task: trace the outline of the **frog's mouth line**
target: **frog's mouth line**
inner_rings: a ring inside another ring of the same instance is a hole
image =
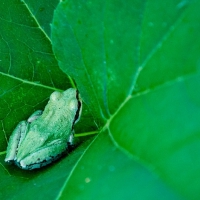
[[[78,106],[75,116],[72,128],[74,125],[74,124],[78,122],[81,114],[82,107],[82,103],[79,92],[78,91],[77,89],[76,94],[76,98],[78,101]]]

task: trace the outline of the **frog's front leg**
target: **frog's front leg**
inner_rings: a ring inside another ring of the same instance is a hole
[[[27,121],[30,123],[32,122],[42,115],[43,111],[42,110],[38,110],[36,111],[29,117]]]
[[[25,136],[28,124],[29,123],[25,121],[21,121],[16,127],[12,133],[10,137],[7,149],[6,155],[5,162],[10,163],[12,163],[14,160],[16,156],[17,152],[17,150],[22,140]]]
[[[28,118],[27,123],[28,123],[27,125],[22,127],[20,140],[18,145],[18,149],[21,145],[22,141],[24,141],[24,140],[29,128],[29,124],[31,124],[31,123],[42,115],[43,111],[39,110],[36,111]]]
[[[74,137],[75,132],[73,131],[72,131],[68,139],[67,144],[68,148],[68,152],[70,152],[79,144],[80,140],[78,137]]]

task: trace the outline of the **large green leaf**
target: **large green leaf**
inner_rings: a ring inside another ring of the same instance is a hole
[[[200,1],[168,1],[164,2],[150,1],[113,1],[101,2],[97,0],[92,2],[78,1],[68,1],[59,5],[54,17],[52,37],[56,56],[63,71],[76,78],[77,84],[85,101],[89,105],[91,110],[104,126],[103,131],[108,130],[114,144],[120,147],[120,149],[132,155],[134,161],[138,162],[151,169],[148,173],[157,174],[163,182],[184,197],[199,199],[200,175],[198,171],[200,167],[200,159],[198,155],[200,148],[198,137],[200,136],[200,126],[198,122],[200,118],[199,71],[198,67],[199,59],[200,42],[198,38],[200,27],[198,9]],[[103,170],[99,172],[98,168],[102,166],[101,156],[110,157],[116,170],[121,167],[121,163],[117,161],[118,157],[111,152],[96,151],[97,160],[92,154],[95,148],[99,149],[101,145],[106,149],[106,133],[102,132],[99,140],[90,147],[80,163],[74,171],[71,178],[66,183],[60,197],[64,198],[68,197],[79,198],[93,195],[100,198],[111,197],[121,199],[125,192],[127,196],[140,199],[153,195],[152,199],[163,199],[162,193],[156,193],[153,189],[148,191],[141,188],[140,195],[134,195],[132,190],[138,190],[132,181],[134,177],[130,178],[131,172],[135,171],[133,166],[129,164],[132,171],[125,169],[124,179],[117,180],[122,173],[112,175],[108,181]],[[139,178],[150,189],[152,185],[148,181],[148,175]],[[72,186],[77,184],[78,180],[80,183],[73,194]],[[83,175],[81,169],[84,165],[88,166]],[[103,164],[109,169],[109,161]],[[168,190],[167,194],[172,194],[172,190]],[[99,191],[94,191],[96,186]],[[66,65],[66,59],[70,61]],[[118,188],[116,192],[113,188]]]
[[[50,32],[49,27],[52,17],[52,10],[58,2],[51,4],[44,0],[39,2],[10,0],[3,2],[0,14],[0,37],[1,61],[0,65],[1,105],[0,111],[1,123],[0,144],[2,144],[0,194],[1,199],[41,199],[45,197],[49,199],[182,199],[200,199],[200,159],[198,155],[200,148],[200,126],[198,122],[200,118],[200,102],[199,87],[200,83],[199,62],[200,40],[198,35],[200,29],[199,0],[188,1],[172,0],[159,2],[154,0],[150,1],[129,0],[105,1],[96,0],[90,1],[79,0],[75,1],[70,0],[60,2],[55,12],[52,27],[52,41],[49,40]],[[83,120],[77,129],[79,133],[96,129],[93,123],[99,127],[99,134],[87,140],[65,158],[45,168],[34,171],[24,171],[14,166],[6,166],[3,161],[5,155],[6,141],[17,122],[28,117],[35,109],[43,108],[50,93],[54,90],[63,90],[70,86],[67,75],[74,79],[84,101]],[[59,66],[65,74],[58,70],[57,61]],[[51,42],[56,58],[51,50]],[[89,111],[94,117],[88,117]]]

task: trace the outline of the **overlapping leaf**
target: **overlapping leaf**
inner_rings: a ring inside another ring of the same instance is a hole
[[[194,199],[199,197],[198,193],[200,176],[198,172],[200,160],[196,153],[200,151],[199,142],[200,127],[198,122],[200,118],[199,73],[199,66],[198,68],[200,44],[198,37],[200,15],[198,13],[199,1],[169,1],[165,2],[119,1],[115,2],[111,1],[101,2],[97,0],[91,2],[77,1],[79,2],[68,1],[60,4],[55,14],[53,26],[53,39],[54,49],[60,65],[63,70],[76,78],[79,88],[91,110],[95,112],[96,119],[103,119],[104,130],[108,130],[113,142],[126,152],[132,155],[135,162],[143,163],[147,168],[151,167],[151,172],[158,175],[162,181],[183,196]],[[124,175],[126,180],[116,181],[121,174],[117,174],[109,180],[109,188],[119,188],[113,195],[107,187],[108,179],[104,176],[105,171],[98,170],[104,166],[99,158],[103,155],[115,160],[117,164],[113,161],[113,169],[119,169],[123,166],[109,146],[110,153],[96,150],[96,148],[100,149],[101,144],[106,150],[107,144],[107,139],[103,130],[99,140],[95,141],[73,173],[71,179],[67,180],[62,192],[59,197],[64,198],[69,197],[77,199],[83,195],[86,199],[96,186],[99,190],[91,193],[100,199],[112,196],[118,200],[125,190],[127,196],[133,196],[132,192],[135,188],[133,179],[129,180],[130,170]],[[163,199],[153,189],[148,192],[149,196],[153,194],[152,199]],[[139,178],[143,183],[151,187],[151,183],[147,182],[148,176]],[[73,193],[72,186],[79,181],[80,182]],[[143,196],[135,194],[138,199],[143,199]],[[66,66],[65,61],[71,58],[70,62]],[[105,165],[109,171],[109,161]],[[146,194],[142,188],[140,194]],[[168,190],[167,194],[172,194],[172,190]],[[95,148],[96,151],[95,158],[93,154]],[[77,78],[81,73],[81,79]],[[129,186],[134,187],[129,190]],[[99,177],[96,173],[100,173]]]

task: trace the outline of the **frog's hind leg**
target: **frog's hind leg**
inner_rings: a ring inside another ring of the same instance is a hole
[[[67,148],[66,141],[65,141],[58,139],[46,145],[27,156],[23,159],[19,161],[17,160],[15,160],[15,164],[17,165],[21,168],[26,170],[30,170],[38,168],[40,168],[49,164],[58,159],[62,156],[68,153]]]
[[[42,115],[43,111],[42,110],[38,110],[36,111],[29,117],[27,121],[30,123],[32,122]]]

